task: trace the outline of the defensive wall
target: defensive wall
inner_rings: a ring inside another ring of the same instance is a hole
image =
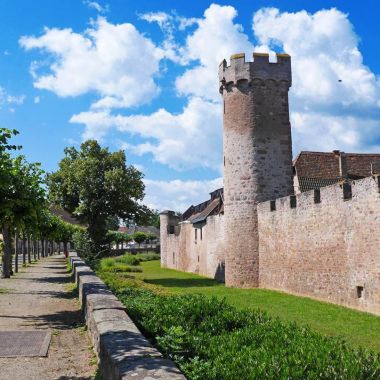
[[[380,315],[380,175],[345,183],[341,183],[319,189],[260,203],[257,207],[258,217],[259,254],[259,287],[307,296]],[[209,216],[202,226],[195,226],[187,221],[181,223],[174,213],[168,211],[161,214],[162,232],[161,240],[162,247],[166,247],[161,256],[162,266],[169,268],[195,273],[223,281],[225,256],[224,224],[225,216],[221,214]],[[240,239],[249,239],[249,236],[240,235]]]
[[[220,210],[198,223],[190,218],[182,222],[174,212],[166,211],[161,214],[161,266],[195,273],[224,280],[227,286],[269,288],[312,297],[374,313],[380,314],[380,207],[379,176],[376,175],[348,182],[346,155],[340,155],[340,175],[336,177],[337,184],[293,196],[292,142],[289,115],[288,92],[291,85],[291,57],[285,54],[277,54],[277,62],[271,63],[267,54],[253,53],[253,62],[246,62],[244,53],[231,56],[230,65],[224,60],[219,67],[220,92],[223,98],[224,195],[222,199],[224,214]],[[373,174],[373,163],[368,163]]]
[[[174,214],[167,214],[163,213],[161,216],[161,225],[170,219],[168,227],[161,235],[161,263],[163,267],[195,273],[216,279],[220,281],[224,281],[224,214],[213,215],[208,217],[205,223],[194,227],[193,224],[187,221],[179,223]]]
[[[300,295],[304,295],[374,313],[380,314],[380,176],[375,176],[347,183],[338,184],[271,201],[260,203],[258,209],[259,250],[260,254],[259,267],[259,287],[279,290]]]

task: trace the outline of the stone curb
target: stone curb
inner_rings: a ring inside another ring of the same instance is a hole
[[[182,380],[186,379],[171,360],[163,358],[162,354],[145,338],[127,314],[124,306],[117,298],[86,264],[83,260],[78,257],[75,253],[71,252],[68,258],[73,270],[73,278],[78,288],[80,300],[85,317],[89,334],[99,361],[101,374],[105,380],[149,380],[162,379]]]

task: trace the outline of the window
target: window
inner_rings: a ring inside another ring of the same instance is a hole
[[[297,206],[297,199],[295,195],[290,195],[290,208],[296,208]]]
[[[346,200],[352,199],[352,188],[350,183],[346,182],[344,183],[343,184],[343,199]]]
[[[197,239],[197,229],[195,228],[194,232],[195,230],[195,242]]]
[[[200,230],[200,239],[201,241],[203,236],[202,231],[202,227]]]
[[[320,203],[321,201],[320,189],[315,189],[314,192],[314,203]]]
[[[357,298],[362,298],[363,296],[364,287],[362,286],[358,286],[356,287],[357,291]]]
[[[173,225],[169,225],[168,228],[168,234],[174,234],[175,232],[175,226]]]
[[[276,202],[275,200],[271,200],[270,203],[270,211],[275,211],[276,209]]]

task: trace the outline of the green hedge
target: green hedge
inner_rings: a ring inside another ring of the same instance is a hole
[[[115,291],[126,306],[129,314],[149,338],[153,340],[161,351],[177,363],[188,379],[199,380],[276,379],[380,379],[380,356],[367,351],[349,348],[343,340],[326,337],[294,324],[288,324],[269,317],[265,313],[258,311],[240,311],[222,301],[198,295],[176,296],[162,296],[132,284],[121,290],[117,288],[117,282],[109,281],[108,285]]]
[[[142,253],[133,255],[128,253],[127,253],[122,256],[115,259],[118,262],[122,262],[122,263],[134,266],[138,265],[142,262],[155,260],[159,260],[160,259],[160,255],[156,253],[151,252],[149,253]]]

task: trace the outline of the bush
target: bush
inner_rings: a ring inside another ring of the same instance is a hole
[[[122,256],[115,259],[116,262],[118,262],[134,266],[136,266],[140,264],[140,259],[136,256],[130,254],[126,254]]]
[[[123,262],[119,262],[112,258],[105,258],[100,261],[100,264],[99,269],[103,272],[142,272],[142,269],[136,267],[130,266]]]
[[[220,300],[197,295],[175,296],[164,296],[155,294],[149,290],[137,287],[137,284],[124,283],[124,287],[120,288],[117,282],[105,280],[119,296],[127,308],[131,316],[148,337],[153,339],[160,350],[177,363],[188,379],[226,380],[247,379],[380,379],[380,359],[379,355],[360,349],[349,348],[343,340],[323,336],[308,329],[271,318],[261,311],[240,311]]]
[[[140,262],[144,262],[149,261],[158,260],[160,259],[160,255],[156,253],[152,252],[147,252],[149,253],[144,253],[136,254],[135,257],[139,258]]]
[[[127,253],[122,256],[115,259],[118,262],[124,263],[132,266],[136,266],[140,264],[140,262],[144,262],[149,261],[156,260],[160,259],[160,255],[152,252],[150,253],[142,253],[134,255]]]

